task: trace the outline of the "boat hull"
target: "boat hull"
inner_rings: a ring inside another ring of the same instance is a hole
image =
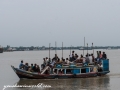
[[[55,78],[60,79],[73,78],[82,78],[93,77],[97,77],[98,76],[97,73],[94,72],[90,73],[76,74],[43,74],[31,72],[29,72],[16,68],[13,67],[15,66],[11,66],[20,79],[24,78],[31,79],[57,79]]]

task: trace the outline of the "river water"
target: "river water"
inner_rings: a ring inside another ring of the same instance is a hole
[[[18,67],[20,63],[21,60],[25,61],[23,62],[28,62],[29,64],[34,63],[32,64],[36,63],[39,65],[41,65],[44,57],[48,57],[49,56],[49,52],[47,51],[21,51],[9,52],[5,52],[0,54],[0,90],[2,90],[5,85],[11,85],[11,86],[16,84],[19,85],[36,85],[40,84],[45,85],[49,85],[52,87],[50,88],[46,88],[36,87],[32,88],[26,87],[28,88],[13,87],[15,88],[10,87],[5,89],[6,90],[120,90],[120,50],[98,50],[104,52],[105,51],[109,59],[110,67],[110,73],[104,76],[99,77],[87,78],[68,79],[48,79],[38,80],[24,79],[20,80],[13,70],[12,71],[11,65]],[[70,52],[69,50],[64,50],[63,55],[65,58],[69,56]],[[74,50],[76,54],[77,53],[79,55],[83,53],[83,51],[78,50]],[[57,53],[59,57],[62,57],[62,52],[60,49]],[[55,53],[55,51],[51,51],[50,56],[53,57]],[[88,53],[92,53],[94,51],[90,50],[89,49]],[[95,54],[96,57],[96,50],[94,50]],[[87,52],[87,51],[84,52],[87,53]]]

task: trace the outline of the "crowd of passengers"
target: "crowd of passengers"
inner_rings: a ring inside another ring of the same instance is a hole
[[[93,65],[97,65],[101,71],[102,64],[101,60],[103,59],[107,59],[107,56],[104,51],[102,54],[101,51],[97,51],[97,57],[95,58],[93,54],[88,54],[88,52],[84,58],[82,54],[81,53],[80,58],[73,50],[71,55],[69,55],[69,58],[64,59],[62,56],[61,60],[57,55],[56,53],[55,56],[55,57],[51,59],[52,58],[45,57],[47,58],[43,58],[43,64],[41,64],[41,70],[42,70],[47,66],[52,67],[50,68],[54,68],[54,67],[59,64],[66,65],[71,65],[69,64],[73,63],[77,65],[80,65],[78,64],[82,65],[86,65],[90,64]],[[28,63],[23,64],[23,61],[21,61],[21,64],[19,66],[20,69],[23,69],[27,71],[34,72],[40,72],[40,68],[39,65],[35,64],[33,65],[32,63],[30,67],[28,64]]]
[[[40,72],[40,68],[39,65],[35,64],[33,65],[32,63],[30,67],[28,63],[25,63],[24,65],[23,61],[24,60],[22,60],[19,66],[19,69],[22,69],[26,71],[33,72]]]

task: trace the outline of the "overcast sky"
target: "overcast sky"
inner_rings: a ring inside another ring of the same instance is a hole
[[[55,41],[57,42],[57,46],[61,46],[63,41],[65,47],[66,46],[80,46],[84,45],[84,36],[86,39],[86,44],[87,42],[90,47],[92,42],[93,42],[95,46],[120,46],[120,0],[0,0],[0,45],[5,46],[9,45],[12,46],[44,46],[42,45],[48,46],[50,42],[53,47],[55,45]]]

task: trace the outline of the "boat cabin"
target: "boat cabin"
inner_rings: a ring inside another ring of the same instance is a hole
[[[57,65],[53,68],[48,67],[50,66],[46,66],[45,68],[41,73],[41,74],[45,74],[46,71],[49,71],[49,74],[58,74],[56,75],[62,74],[66,75],[67,74],[72,74],[76,75],[79,74],[83,74],[95,72],[101,72],[99,71],[98,70],[98,69],[96,65],[91,65],[87,64],[89,65],[83,64],[85,65],[80,65],[78,66],[77,64],[71,63],[69,65],[55,64]],[[101,64],[102,68],[102,72],[105,71],[109,71],[109,60],[104,60],[106,59],[102,60],[102,64],[101,62],[102,66]]]

